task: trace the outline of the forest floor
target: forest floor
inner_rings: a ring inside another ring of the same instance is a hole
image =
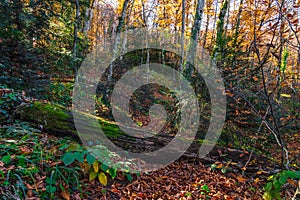
[[[19,122],[16,124],[1,127],[0,151],[9,153],[0,162],[0,171],[2,175],[0,179],[0,193],[2,193],[1,199],[19,199],[13,195],[23,193],[27,200],[40,199],[110,199],[213,199],[262,199],[264,188],[267,178],[282,169],[276,163],[265,157],[254,154],[245,150],[232,149],[226,147],[216,146],[207,158],[201,159],[191,156],[183,156],[179,159],[171,164],[159,170],[138,175],[132,174],[132,180],[129,181],[124,173],[118,172],[115,179],[109,179],[106,186],[102,185],[98,180],[89,181],[89,175],[82,170],[78,162],[66,167],[60,159],[64,151],[62,147],[67,143],[73,142],[67,139],[58,138],[36,129],[32,129],[27,123]],[[296,189],[296,182],[290,179],[282,188],[281,196],[285,199],[291,199]],[[3,194],[10,195],[4,198]],[[56,189],[51,191],[51,187]],[[296,141],[295,145],[300,141]]]
[[[52,134],[43,130],[39,125],[16,120],[0,124],[0,199],[25,199],[29,200],[44,199],[72,199],[76,200],[91,199],[106,199],[110,200],[119,199],[223,199],[252,199],[273,199],[271,198],[263,198],[265,191],[266,184],[271,182],[270,178],[285,169],[281,164],[281,148],[267,131],[258,134],[256,129],[245,128],[233,122],[227,123],[217,144],[207,157],[199,159],[195,151],[185,153],[182,157],[165,167],[153,172],[144,172],[138,175],[117,172],[114,179],[104,170],[107,180],[106,185],[97,179],[90,180],[91,173],[84,169],[83,163],[75,160],[72,164],[65,165],[63,158],[69,147],[79,145],[70,138],[64,137],[56,137]],[[290,133],[281,134],[286,144],[289,152],[290,168],[293,172],[300,171],[299,154],[300,134],[293,128]],[[279,192],[282,199],[292,199],[297,187],[299,176],[294,179],[286,178],[280,186]],[[7,111],[13,113],[14,109]],[[274,187],[273,182],[270,187]]]

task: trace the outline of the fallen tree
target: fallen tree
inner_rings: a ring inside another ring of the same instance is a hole
[[[66,137],[68,136],[76,140],[80,140],[74,125],[72,113],[66,108],[57,104],[53,104],[35,101],[36,102],[30,103],[22,104],[18,106],[13,115],[13,119],[18,119],[29,122],[35,124],[38,128],[43,130],[50,134],[61,137]]]
[[[60,105],[36,101],[32,103],[25,103],[18,106],[14,113],[14,119],[18,119],[30,122],[34,124],[39,128],[51,135],[62,137],[69,137],[80,143],[82,143],[74,124],[73,113],[68,109]],[[95,118],[98,123],[81,124],[92,135],[84,135],[86,141],[90,137],[90,141],[95,141],[94,130],[99,128],[99,124],[106,136],[114,143],[125,150],[128,150],[132,152],[150,152],[159,149],[167,144],[174,138],[167,135],[163,137],[154,137],[143,139],[133,137],[124,133],[119,127],[125,126],[96,116],[90,115],[86,113],[82,113],[82,115],[86,120],[86,117],[91,118],[91,121],[95,122]],[[217,161],[219,157],[222,157],[221,153],[227,155],[226,158],[236,162],[242,167],[247,160],[248,156],[241,158],[240,155],[245,153],[243,150],[224,148],[216,145],[206,158],[202,158],[201,160],[208,163],[213,163]],[[196,142],[193,142],[190,148],[182,155],[187,158],[194,158],[198,157],[197,154],[200,144]],[[262,157],[254,154],[252,159],[264,161],[268,159]]]
[[[15,111],[13,117],[15,119],[19,119],[23,121],[31,122],[44,131],[52,135],[60,137],[70,137],[78,142],[82,143],[81,142],[79,135],[75,127],[73,116],[72,112],[68,109],[60,105],[36,101],[32,103],[21,104]],[[79,120],[79,126],[82,126],[86,130],[85,133],[91,133],[84,135],[86,142],[89,136],[91,141],[95,141],[95,130],[99,129],[99,125],[107,137],[114,142],[118,143],[118,145],[127,148],[133,147],[131,148],[140,149],[137,151],[151,150],[159,148],[169,142],[173,138],[170,136],[165,136],[165,138],[155,137],[144,141],[126,134],[118,127],[128,128],[121,124],[116,123],[103,118],[88,114],[89,113],[80,113],[83,119],[83,121]],[[88,121],[90,123],[85,123]],[[137,130],[132,129],[133,131]]]

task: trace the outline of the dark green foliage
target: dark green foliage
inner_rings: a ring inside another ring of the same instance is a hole
[[[61,147],[71,142],[67,139],[63,139],[59,140],[51,138],[45,144],[45,137],[40,130],[32,128],[30,124],[22,122],[18,122],[8,126],[3,126],[0,130],[1,141],[0,142],[0,161],[4,164],[1,168],[0,173],[0,186],[2,190],[0,193],[1,199],[25,199],[29,190],[28,186],[34,186],[37,181],[41,181],[43,188],[40,188],[41,185],[35,185],[39,188],[32,190],[34,196],[38,197],[41,199],[54,199],[57,194],[55,193],[62,191],[64,185],[69,185],[68,192],[80,191],[80,185],[79,180],[81,177],[81,170],[78,166],[68,167],[58,162],[60,158],[59,151],[62,151]],[[38,178],[43,176],[47,177],[44,179],[38,180]]]
[[[15,109],[20,105],[23,100],[24,96],[23,98],[22,95],[18,93],[16,93],[12,90],[8,90],[9,92],[4,94],[1,96],[0,97],[0,125],[5,122],[10,122],[12,118],[11,118],[13,114]],[[0,85],[0,89],[5,89],[5,87],[1,87]]]
[[[286,170],[271,176],[268,178],[268,182],[266,184],[264,188],[266,192],[264,193],[263,198],[265,200],[270,200],[275,199],[280,200],[281,198],[280,194],[282,187],[287,181],[288,179],[299,180],[300,180],[300,171],[294,171]]]
[[[20,0],[14,1],[1,1],[0,12],[0,70],[4,72],[0,76],[0,85],[5,85],[10,88],[25,90],[28,95],[38,98],[47,98],[47,89],[50,83],[50,74],[56,74],[66,76],[74,76],[73,65],[79,67],[86,54],[88,47],[88,40],[84,34],[78,34],[77,55],[73,58],[73,36],[74,28],[73,26],[75,18],[74,13],[75,6],[73,1],[60,1],[56,0],[44,1],[30,1],[26,3]],[[89,4],[88,0],[80,1],[82,17],[85,11]],[[85,19],[81,18],[80,24],[82,25]]]
[[[72,94],[74,82],[67,82],[63,83],[58,81],[54,81],[54,82],[50,84],[49,88],[49,92],[47,96],[49,101],[60,104],[64,106],[70,107],[71,105],[72,98]]]
[[[101,154],[96,158],[94,154],[86,149],[86,148],[80,145],[76,144],[71,144],[69,145],[64,145],[63,149],[67,152],[62,156],[62,160],[65,165],[68,166],[79,162],[81,166],[83,171],[89,173],[89,180],[91,181],[101,174],[101,176],[105,176],[107,180],[107,178],[104,173],[108,174],[113,180],[116,177],[117,173],[121,166],[123,167],[127,165],[127,162],[120,161],[114,164],[114,159],[119,158],[115,153],[111,152],[104,146],[99,145],[96,149],[100,149]],[[129,171],[125,173],[127,180],[132,181],[133,178]],[[100,159],[101,163],[97,160]]]

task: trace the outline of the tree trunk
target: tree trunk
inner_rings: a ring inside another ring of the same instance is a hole
[[[125,0],[123,4],[122,12],[120,17],[119,18],[119,22],[116,31],[116,36],[114,44],[113,53],[112,61],[116,60],[115,59],[115,55],[118,53],[116,52],[118,48],[117,48],[120,42],[120,38],[119,34],[122,30],[124,26],[125,22],[126,15],[128,7],[129,1],[130,0]],[[113,64],[110,64],[109,69],[108,79],[107,84],[106,96],[107,98],[110,92],[110,86],[108,85],[112,84],[111,81],[112,83],[113,67],[114,69]]]
[[[75,0],[76,10],[76,12],[74,24],[74,33],[73,50],[73,66],[75,74],[76,80],[77,78],[77,70],[78,72],[77,65],[77,48],[78,38],[77,31],[78,33],[79,19],[80,9],[79,0]]]
[[[186,7],[185,3],[186,4],[185,0],[182,0],[182,18],[181,33],[181,57],[180,70],[179,68],[180,73],[182,72],[184,60],[184,47],[185,43],[184,45],[185,28],[185,13]]]
[[[25,104],[18,107],[15,111],[13,115],[14,119],[21,119],[19,120],[30,122],[34,124],[40,129],[52,135],[60,137],[70,137],[75,140],[80,142],[80,138],[75,127],[73,116],[72,112],[66,108],[60,105],[40,102],[34,102],[31,104]],[[80,124],[91,134],[86,137],[91,137],[91,141],[93,141],[97,130],[101,127],[102,131],[106,133],[108,137],[117,137],[123,134],[118,127],[114,122],[110,122],[99,117],[95,116],[85,113],[80,113],[85,122],[87,118],[91,118],[91,123],[85,124]],[[99,123],[92,123],[96,120]]]
[[[235,33],[234,33],[232,45],[233,47],[232,57],[230,58],[231,60],[231,69],[234,69],[235,67],[236,60],[236,56],[238,44],[238,38],[240,25],[242,10],[243,12],[243,0],[240,0],[240,2],[237,16],[237,20],[235,29]]]
[[[218,4],[218,0],[216,0],[215,10],[214,17],[213,26],[212,31],[213,29],[212,34],[212,36],[210,44],[210,49],[212,49],[212,45],[215,38],[215,31],[217,19]]]
[[[59,105],[37,102],[32,103],[34,104],[26,104],[19,107],[17,109],[14,113],[14,118],[17,119],[22,119],[20,120],[31,122],[37,125],[37,127],[47,132],[56,136],[69,136],[73,138],[78,140],[79,138],[76,131],[73,120],[73,116],[69,110]]]
[[[192,26],[191,38],[188,51],[187,63],[186,68],[186,72],[185,72],[188,77],[191,77],[194,72],[193,71],[190,64],[188,63],[193,63],[193,62],[195,59],[195,55],[197,48],[199,35],[201,26],[202,18],[204,7],[205,0],[198,0],[197,3],[195,17],[193,27]]]
[[[228,0],[227,13],[227,15],[225,27],[225,35],[227,35],[228,27],[229,23],[230,11],[230,7],[231,3],[230,0]]]
[[[224,58],[225,44],[225,40],[224,27],[225,17],[227,10],[228,4],[228,0],[224,0],[220,9],[220,12],[218,17],[217,26],[216,40],[214,48],[212,53],[212,57],[217,63]]]
[[[84,28],[83,26],[82,32],[87,35],[87,33],[90,29],[92,18],[93,20],[93,16],[94,8],[95,0],[92,0],[92,1],[89,8],[87,8],[86,13],[86,20],[84,24]]]
[[[51,135],[59,137],[69,137],[77,142],[82,143],[82,142],[76,129],[75,126],[72,112],[66,108],[60,105],[40,102],[35,102],[31,104],[25,104],[17,108],[14,113],[14,119],[21,119],[19,120],[30,122],[36,125],[37,128],[41,129]],[[130,126],[130,128],[118,123],[108,121],[102,118],[85,113],[81,113],[84,124],[75,124],[85,128],[86,132],[90,134],[84,134],[84,141],[95,141],[95,135],[99,134],[99,128],[101,128],[107,138],[113,142],[125,148],[131,148],[136,149],[153,150],[159,147],[162,147],[169,143],[172,138],[171,136],[147,138],[143,140],[141,139],[126,135],[119,127],[122,127],[122,129],[130,129],[134,131],[138,131],[143,135],[143,130],[136,130]],[[85,123],[87,122],[87,118],[91,118],[90,123]],[[98,123],[94,123],[96,119]],[[150,134],[146,130],[145,133]],[[152,133],[153,135],[156,133]]]

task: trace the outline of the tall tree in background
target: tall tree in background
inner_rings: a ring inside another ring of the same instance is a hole
[[[118,47],[120,43],[120,37],[119,33],[123,30],[125,23],[126,14],[128,9],[128,7],[130,0],[124,0],[122,8],[121,16],[120,14],[119,18],[119,22],[116,30],[116,34],[114,43],[113,52],[112,61],[109,66],[109,71],[107,84],[106,91],[107,98],[110,92],[110,84],[112,84],[113,68],[114,70],[113,61],[115,60],[118,49]]]
[[[88,31],[88,36],[91,43],[91,46],[97,46],[102,44],[103,48],[107,48],[106,46],[108,42],[112,43],[111,38],[115,36],[114,35],[116,31],[117,22],[117,14],[115,9],[112,5],[103,3],[95,0],[94,4],[93,5],[93,14],[91,17],[90,28]]]
[[[186,12],[185,14],[186,6],[186,1],[184,0],[182,0],[182,11],[181,9],[182,14],[181,29],[181,60],[180,67],[179,71],[182,72],[184,61],[184,47],[185,43],[184,45],[185,33],[185,20]]]
[[[197,48],[199,36],[200,29],[201,27],[202,17],[204,9],[205,0],[198,0],[197,3],[196,7],[196,11],[192,28],[190,42],[188,52],[187,62],[186,69],[186,75],[189,77],[191,77],[193,73],[192,67],[191,64],[195,59],[195,55]]]
[[[226,13],[228,9],[228,0],[223,0],[223,1],[218,18],[217,25],[217,33],[215,45],[212,54],[212,58],[216,60],[217,61],[221,60],[224,58],[225,44],[226,40],[224,32],[224,25]]]
[[[211,19],[213,16],[213,11],[212,13],[213,8],[213,4],[214,0],[207,0],[206,3],[204,12],[206,16],[205,29],[203,37],[203,48],[207,48],[208,41],[206,40],[208,40],[209,28],[211,20]]]
[[[93,17],[95,5],[96,0],[91,0],[91,3],[90,1],[89,5],[86,10],[85,15],[85,20],[82,31],[86,36],[87,34],[87,33],[90,29],[91,28],[91,24]]]
[[[241,16],[243,7],[243,4],[244,0],[240,0],[237,16],[235,28],[232,40],[232,49],[230,59],[231,65],[231,69],[234,69],[235,67],[236,56],[238,49],[238,42],[239,32]]]
[[[120,17],[119,15],[119,20],[118,25],[116,31],[117,34],[121,32],[125,24],[126,14],[128,10],[128,7],[130,0],[124,0],[122,7],[122,11]]]
[[[77,68],[76,64],[77,58],[77,50],[78,36],[79,22],[80,24],[79,20],[80,14],[80,9],[79,0],[75,0],[75,11],[76,15],[75,13],[74,28],[74,35],[73,52],[73,62],[72,62],[74,67],[75,77],[78,77],[76,76],[77,74]]]

